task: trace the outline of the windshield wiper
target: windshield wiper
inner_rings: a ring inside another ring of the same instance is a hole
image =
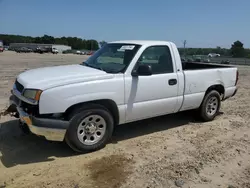
[[[121,71],[111,70],[106,70],[107,73],[113,73],[114,74],[121,73]]]
[[[93,68],[104,71],[107,72],[101,68],[102,67],[91,65],[93,64],[89,64],[85,62],[84,65],[88,66],[89,67]]]

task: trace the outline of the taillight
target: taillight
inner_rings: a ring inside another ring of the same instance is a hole
[[[239,77],[239,73],[237,69],[236,78],[235,87],[237,85]]]

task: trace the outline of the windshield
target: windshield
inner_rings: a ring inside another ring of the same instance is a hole
[[[137,52],[141,45],[132,44],[116,43],[110,43],[105,45],[90,57],[88,58],[86,62],[83,63],[83,65],[102,70],[108,73],[123,73],[126,69]]]

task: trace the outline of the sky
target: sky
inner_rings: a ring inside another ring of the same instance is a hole
[[[179,47],[183,46],[183,41],[187,39],[187,47],[214,47],[219,46],[229,48],[234,41],[239,40],[244,43],[244,47],[250,48],[250,0],[165,0],[67,0],[0,0],[0,34],[16,34],[28,36],[41,36],[45,34],[56,37],[67,36],[72,36],[87,39],[92,39],[109,41],[120,40],[161,40],[172,41]]]

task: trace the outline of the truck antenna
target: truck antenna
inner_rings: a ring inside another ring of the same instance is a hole
[[[183,41],[184,49],[184,56],[186,59],[186,45],[187,41],[185,40]]]

